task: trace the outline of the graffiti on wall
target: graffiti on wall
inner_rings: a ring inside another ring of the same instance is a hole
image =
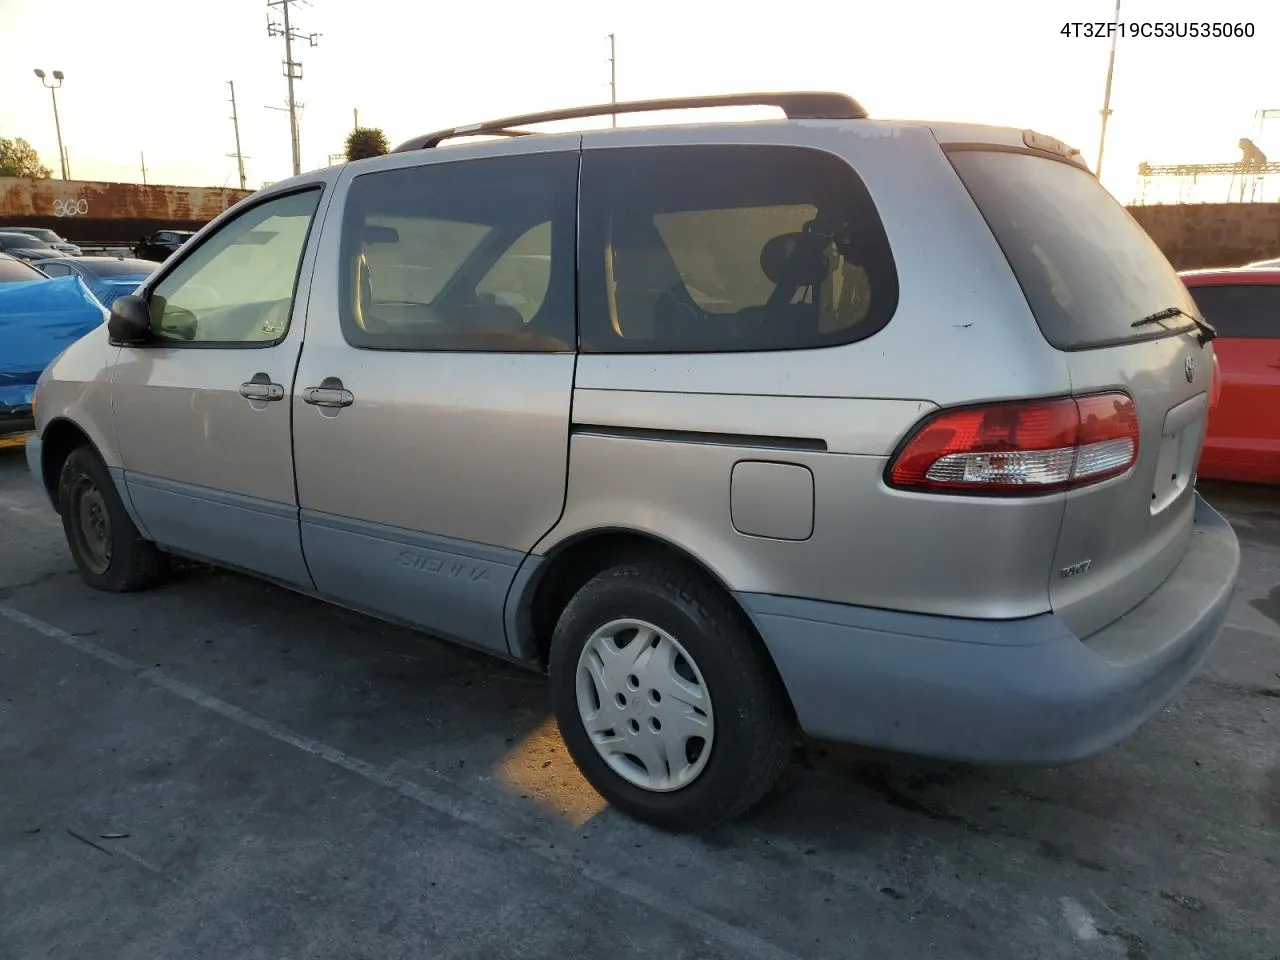
[[[87,199],[83,198],[64,200],[60,198],[53,201],[53,215],[60,218],[74,216],[86,216],[89,212],[89,205]]]

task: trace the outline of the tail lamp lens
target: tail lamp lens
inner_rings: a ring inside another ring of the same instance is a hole
[[[1002,403],[939,413],[920,425],[892,464],[888,479],[891,486],[925,492],[1020,495],[1057,491],[1095,483],[1126,472],[1136,461],[1139,447],[1139,422],[1132,399],[1124,393],[1107,393],[1082,397]]]

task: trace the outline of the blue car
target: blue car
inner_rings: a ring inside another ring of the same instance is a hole
[[[33,419],[32,398],[38,379],[47,366],[69,346],[90,331],[104,324],[109,315],[77,275],[53,279],[45,277],[23,281],[0,283],[0,433],[31,429]]]
[[[39,268],[49,277],[78,276],[103,306],[109,310],[113,301],[119,296],[130,293],[157,268],[157,263],[145,260],[99,256],[83,256],[79,257],[62,257],[41,262]]]

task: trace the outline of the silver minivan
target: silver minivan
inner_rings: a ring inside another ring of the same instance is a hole
[[[173,554],[209,561],[546,671],[562,737],[588,780],[618,809],[671,829],[700,827],[741,814],[768,791],[786,766],[797,734],[983,763],[1062,763],[1101,751],[1153,716],[1196,671],[1223,622],[1240,560],[1234,532],[1194,491],[1212,381],[1212,330],[1160,251],[1066,145],[1035,132],[958,124],[878,121],[843,94],[797,93],[649,101],[510,118],[421,136],[386,155],[302,175],[251,195],[202,230],[40,378],[29,462],[60,513],[76,564],[90,586],[122,592],[157,584]],[[750,104],[781,107],[786,119],[531,133],[536,124],[620,113]]]

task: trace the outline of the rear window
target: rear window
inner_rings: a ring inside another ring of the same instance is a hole
[[[16,233],[7,233],[0,235],[0,249],[52,249],[48,244],[38,238],[26,234]]]
[[[126,276],[146,276],[155,270],[157,265],[151,261],[125,259],[127,260],[113,260],[101,262],[91,262],[82,264],[95,275],[101,277]]]
[[[54,231],[48,229],[38,228],[15,228],[15,232],[24,233],[28,235],[33,236],[52,244],[64,242]]]
[[[9,258],[2,258],[0,262],[0,283],[24,282],[46,278],[43,274],[21,261]]]
[[[1197,286],[1191,289],[1191,293],[1206,320],[1216,328],[1220,336],[1227,338],[1255,339],[1280,338],[1280,285],[1252,284]]]
[[[734,352],[822,347],[862,339],[885,327],[897,306],[898,280],[886,234],[868,191],[855,171],[843,159],[822,151],[796,147],[729,145],[721,146],[675,146],[589,151],[583,157],[580,257],[581,350],[601,353]]]
[[[1191,325],[1181,318],[1162,324],[1133,327],[1133,323],[1157,311],[1176,306],[1192,312],[1194,304],[1165,256],[1142,228],[1087,171],[1073,164],[1019,152],[952,148],[949,157],[1006,256],[1046,340],[1060,350],[1079,350],[1168,335]]]

